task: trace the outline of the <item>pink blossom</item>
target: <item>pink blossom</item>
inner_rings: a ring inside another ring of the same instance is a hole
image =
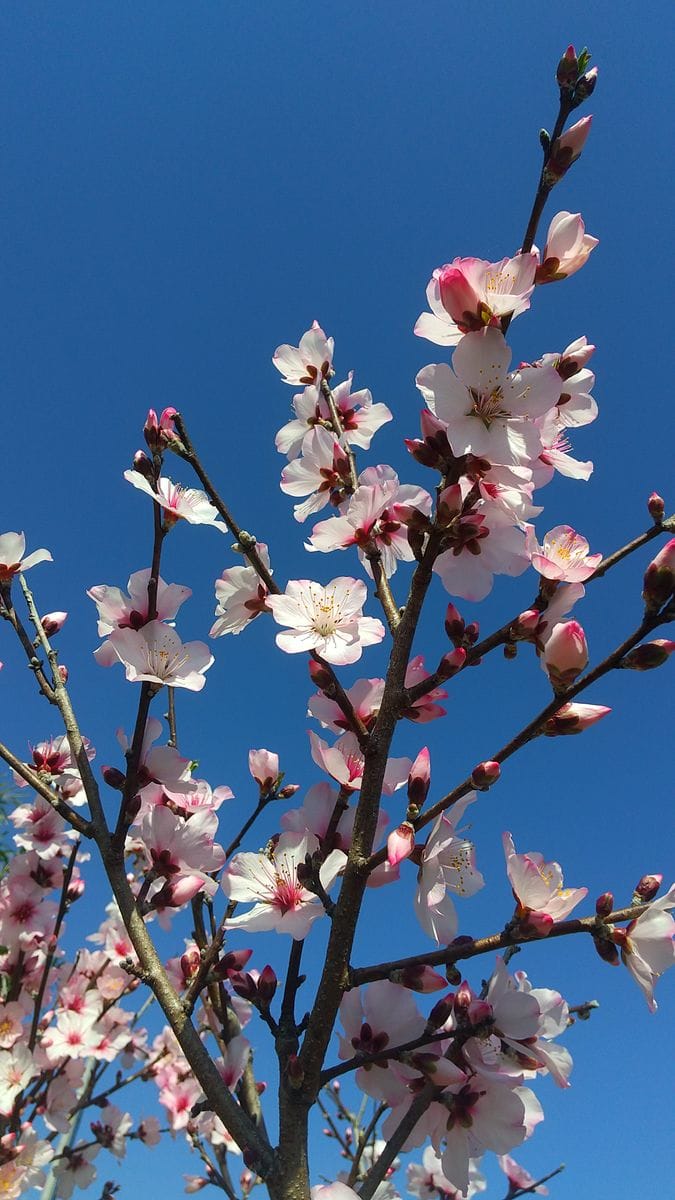
[[[217,510],[203,491],[174,484],[168,477],[159,477],[154,488],[142,473],[134,470],[124,471],[124,478],[136,488],[148,494],[166,513],[166,521],[172,525],[181,518],[190,524],[204,524],[212,526],[227,533],[227,526],[223,520],[219,519]]]
[[[448,594],[476,601],[486,598],[492,588],[495,574],[518,576],[527,569],[529,562],[525,538],[520,528],[516,528],[510,518],[493,506],[489,508],[481,501],[476,508],[459,519],[445,538],[450,542],[450,548],[440,554],[434,563],[433,569],[440,577]]]
[[[560,525],[549,531],[545,536],[541,546],[537,541],[533,526],[527,528],[526,546],[534,568],[544,578],[572,583],[579,583],[588,580],[602,559],[602,553],[589,555],[589,544],[585,538],[566,525]]]
[[[456,828],[468,805],[476,799],[476,792],[471,792],[454,806],[451,816],[442,813],[434,823],[423,851],[415,900],[415,914],[424,931],[439,944],[448,944],[457,934],[458,920],[451,894],[467,897],[473,895],[484,886],[484,879],[475,864],[475,852],[473,844],[457,833]]]
[[[347,380],[332,388],[332,394],[342,427],[342,441],[362,449],[369,449],[372,438],[382,425],[392,420],[392,413],[383,403],[373,403],[371,392],[367,389],[351,392],[353,375],[351,371]],[[319,386],[311,385],[293,398],[293,407],[296,417],[278,432],[275,443],[279,452],[286,454],[289,459],[294,459],[300,454],[304,438],[311,429],[321,425],[328,427],[331,423],[330,410]]]
[[[210,637],[217,637],[228,633],[239,634],[247,624],[262,612],[269,611],[267,604],[268,590],[261,580],[253,566],[247,565],[225,569],[215,584],[215,592],[217,603],[215,614],[218,618],[210,630]],[[268,548],[265,543],[256,543],[256,549],[263,564],[271,572]]]
[[[445,716],[447,711],[436,702],[446,698],[448,694],[442,687],[435,687],[422,695],[403,711],[401,715],[420,724]],[[430,677],[425,668],[423,655],[418,655],[411,658],[406,669],[404,686],[408,689]]]
[[[261,795],[272,794],[280,778],[279,767],[279,758],[277,754],[268,750],[262,749],[250,749],[248,757],[249,770],[254,780],[258,783]]]
[[[384,627],[379,620],[362,616],[362,608],[367,596],[366,584],[350,577],[338,577],[325,586],[306,580],[290,580],[284,594],[269,597],[267,602],[277,623],[290,627],[287,632],[279,633],[276,638],[277,645],[287,653],[300,653],[314,650],[328,662],[338,665],[353,663],[360,658],[364,647],[381,641],[385,633]]]
[[[340,1005],[340,1018],[344,1032],[339,1038],[339,1059],[347,1060],[360,1053],[370,1054],[403,1044],[420,1036],[425,1028],[425,1019],[419,1011],[413,996],[409,990],[387,980],[381,980],[364,987],[354,988],[346,993]],[[370,1063],[367,1069],[359,1068],[356,1074],[356,1085],[368,1095],[396,1103],[406,1095],[407,1087],[389,1068],[388,1060],[384,1059],[379,1063]]]
[[[10,583],[14,576],[20,572],[24,572],[39,563],[45,561],[53,561],[50,552],[44,549],[37,550],[24,558],[25,550],[25,537],[23,533],[9,532],[0,535],[0,585]]]
[[[597,404],[590,393],[595,383],[595,375],[587,368],[587,364],[595,350],[595,346],[588,343],[587,338],[583,335],[566,347],[562,354],[546,353],[536,362],[534,366],[553,366],[561,378],[562,384],[562,391],[556,406],[557,418],[564,427],[582,427],[594,421],[598,414]]]
[[[329,1184],[315,1186],[311,1188],[311,1200],[358,1200],[358,1195],[352,1188],[341,1182],[337,1181]]]
[[[303,804],[300,808],[288,810],[280,817],[283,831],[301,833],[309,832],[316,836],[322,844],[328,830],[338,798],[338,792],[325,780],[314,785],[308,790]],[[346,851],[350,849],[356,810],[354,806],[349,806],[341,814],[330,845],[329,850],[335,848]],[[375,839],[375,843],[379,842],[388,823],[387,814],[379,808]]]
[[[432,503],[430,495],[423,489],[412,485],[400,485],[397,474],[385,464],[363,471],[359,479],[359,486],[349,500],[342,516],[330,518],[317,524],[306,546],[307,550],[326,552],[356,546],[361,560],[372,577],[372,568],[368,560],[369,553],[379,552],[385,573],[389,578],[396,570],[397,560],[413,561],[414,554],[408,540],[408,532],[401,506],[414,509],[426,516],[430,515]]]
[[[219,820],[213,811],[202,809],[194,813],[187,819],[174,813],[167,807],[156,805],[143,818],[140,830],[140,847],[153,876],[170,880],[178,874],[203,875],[203,887],[210,895],[216,892],[215,881],[208,879],[206,873],[216,872],[223,866],[225,859],[224,850],[214,842]]]
[[[387,860],[390,866],[394,867],[411,855],[415,845],[415,832],[413,826],[408,822],[404,822],[389,834],[387,841]]]
[[[32,1053],[24,1043],[15,1046],[10,1050],[0,1050],[0,1114],[9,1115],[12,1111],[14,1100],[32,1078],[38,1074],[38,1068],[34,1062]]]
[[[463,334],[499,324],[503,316],[515,317],[530,307],[538,256],[532,252],[493,263],[473,258],[459,258],[441,268],[438,277],[438,284],[441,304]]]
[[[378,713],[384,689],[384,679],[360,679],[350,688],[346,692],[355,713],[367,728],[371,727]],[[349,724],[341,708],[335,701],[331,700],[322,692],[317,692],[309,699],[308,714],[318,720],[321,725],[336,732],[343,732],[349,729]],[[406,686],[409,686],[406,678]]]
[[[174,423],[174,418],[177,414],[177,410],[172,407],[165,407],[159,417],[154,409],[149,409],[143,431],[146,443],[153,453],[161,453],[172,443],[179,442]]]
[[[108,644],[125,668],[126,678],[132,682],[146,681],[162,686],[182,687],[194,691],[200,691],[205,683],[204,674],[215,661],[206,644],[197,641],[183,644],[175,630],[156,619],[136,631],[130,628],[114,630],[108,640]]]
[[[654,996],[654,987],[659,978],[675,961],[675,922],[670,914],[675,905],[675,883],[664,896],[651,903],[648,909],[622,930],[615,930],[615,938],[621,949],[622,961],[628,969],[646,998],[650,1011],[654,1012],[657,1006]]]
[[[128,628],[138,630],[149,622],[149,604],[148,587],[151,575],[150,568],[133,573],[128,580],[128,596],[118,588],[100,584],[87,590],[87,594],[96,604],[99,616],[98,633],[100,637],[106,637],[116,629]],[[172,621],[184,601],[192,595],[191,589],[184,586],[173,584],[168,585],[159,577],[156,595],[156,618],[163,621]],[[94,653],[100,665],[111,665],[117,660],[113,650],[106,643]]]
[[[544,487],[553,477],[556,470],[564,477],[587,481],[593,472],[594,464],[589,460],[584,461],[575,459],[571,454],[571,444],[566,432],[566,425],[560,415],[560,410],[553,410],[535,422],[541,439],[541,450],[538,458],[531,463],[533,481],[537,488]]]
[[[547,930],[553,923],[564,919],[588,893],[588,888],[563,888],[562,869],[557,862],[545,862],[541,853],[516,854],[511,833],[504,833],[502,838],[506,860],[507,874],[520,909],[528,911],[528,917],[543,917],[541,933]]]
[[[563,133],[553,142],[546,164],[544,173],[545,179],[549,186],[556,184],[562,178],[569,168],[580,156],[590,131],[592,115],[581,119]]]
[[[537,284],[547,283],[562,279],[577,272],[586,262],[591,252],[598,245],[598,240],[585,233],[585,226],[580,214],[573,214],[563,210],[554,216],[549,227],[541,265],[537,268],[535,280]]]
[[[347,454],[336,436],[324,428],[317,426],[306,435],[302,444],[302,456],[291,461],[282,471],[280,488],[285,494],[296,496],[309,496],[306,501],[293,507],[296,521],[303,522],[309,516],[330,504],[336,506],[345,500],[345,489],[350,486],[350,469]]]
[[[462,1194],[443,1174],[441,1159],[430,1144],[424,1150],[422,1164],[410,1163],[406,1169],[406,1181],[407,1191],[420,1200],[438,1200],[439,1193],[447,1196],[449,1200],[461,1200]],[[464,1200],[471,1200],[480,1192],[486,1189],[486,1182],[479,1170],[478,1160],[469,1160],[469,1184]]]
[[[365,768],[365,758],[354,733],[346,733],[331,748],[311,731],[309,733],[312,757],[316,764],[338,782],[345,789],[355,791],[360,789]],[[398,759],[388,759],[382,785],[383,794],[389,795],[404,785],[407,781],[412,761],[406,757]]]
[[[497,1161],[507,1177],[509,1184],[509,1190],[514,1192],[523,1189],[537,1194],[548,1195],[550,1190],[543,1184],[533,1187],[536,1181],[534,1177],[520,1165],[510,1155],[500,1155]]]
[[[277,348],[272,359],[273,363],[283,376],[284,382],[293,385],[308,385],[330,377],[334,346],[334,338],[327,338],[317,321],[314,321],[310,330],[303,334],[298,347],[285,344]]]
[[[318,850],[318,839],[309,834],[284,833],[280,836],[271,854],[239,853],[231,859],[222,878],[222,887],[229,899],[238,903],[253,902],[253,907],[245,913],[227,920],[226,928],[251,930],[275,930],[279,933],[286,933],[299,941],[306,937],[313,922],[325,913],[323,905],[316,895],[309,891],[298,879],[298,866],[305,863],[306,856]],[[324,888],[328,890],[347,860],[343,852],[334,849],[319,868],[319,877]]]

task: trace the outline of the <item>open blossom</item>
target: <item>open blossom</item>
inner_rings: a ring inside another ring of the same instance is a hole
[[[554,216],[549,227],[541,264],[537,269],[535,279],[537,285],[563,279],[579,270],[585,263],[593,249],[597,246],[598,240],[585,233],[585,226],[580,214],[573,214],[563,210]]]
[[[227,533],[227,525],[218,516],[218,512],[203,491],[174,484],[168,477],[161,477],[157,480],[155,489],[142,473],[134,470],[124,471],[124,478],[136,488],[145,492],[165,510],[167,521],[174,523],[181,518],[191,524],[208,524]]]
[[[186,819],[176,814],[167,807],[156,805],[144,816],[140,830],[139,846],[144,856],[149,870],[157,877],[163,877],[170,881],[179,875],[202,875],[206,892],[213,895],[216,890],[216,882],[207,878],[207,873],[216,872],[223,866],[225,859],[224,851],[214,841],[218,826],[218,818],[213,810],[201,809]]]
[[[472,1159],[469,1163],[469,1184],[467,1192],[463,1194],[444,1176],[441,1159],[430,1144],[424,1150],[422,1164],[410,1163],[406,1169],[406,1190],[419,1200],[438,1200],[439,1193],[451,1200],[461,1200],[462,1195],[468,1200],[472,1200],[480,1192],[484,1191],[487,1186],[484,1176],[480,1172],[478,1162]]]
[[[494,263],[474,258],[457,258],[451,263],[440,268],[437,278],[440,303],[462,333],[478,331],[487,326],[499,325],[503,316],[515,317],[529,308],[538,257],[533,251]]]
[[[428,517],[431,512],[432,503],[430,495],[423,489],[413,485],[400,485],[397,474],[385,464],[365,470],[359,477],[359,485],[341,515],[317,523],[306,546],[306,550],[326,552],[356,546],[361,560],[368,573],[372,576],[372,568],[368,560],[368,552],[378,551],[385,573],[389,578],[396,570],[397,560],[412,561],[415,555],[409,543],[402,507],[414,509]]]
[[[473,844],[455,831],[468,805],[476,799],[476,792],[471,792],[453,807],[451,817],[441,813],[432,828],[423,851],[415,900],[415,914],[424,931],[439,944],[448,944],[457,934],[458,920],[452,896],[470,897],[484,886],[484,879],[475,866],[475,850]]]
[[[217,603],[215,614],[217,618],[210,631],[209,636],[214,637],[240,633],[248,623],[264,611],[269,611],[267,604],[268,591],[253,566],[245,565],[225,569],[215,584],[215,592]],[[268,548],[265,543],[256,543],[256,550],[264,566],[271,572]]]
[[[330,377],[334,347],[334,338],[327,338],[317,321],[314,321],[310,330],[303,334],[298,347],[285,344],[278,347],[273,355],[272,362],[282,375],[284,382],[293,385],[308,385]]]
[[[345,734],[331,747],[314,733],[309,731],[312,759],[344,788],[354,792],[360,789],[365,768],[365,757],[354,734],[350,732]],[[402,787],[407,781],[412,763],[408,757],[387,760],[381,791],[388,795]]]
[[[507,874],[520,908],[531,923],[535,923],[539,932],[546,932],[554,922],[563,920],[587,894],[588,888],[563,888],[562,869],[557,862],[545,862],[541,853],[516,854],[511,833],[504,832],[502,840],[506,859]]]
[[[367,450],[375,433],[386,423],[392,420],[391,411],[382,403],[374,403],[369,389],[351,392],[353,371],[346,380],[332,388],[332,396],[339,415],[342,428],[342,440],[352,446]],[[318,385],[314,384],[307,387],[293,398],[293,407],[296,417],[280,429],[275,440],[277,450],[292,460],[301,453],[303,441],[308,432],[318,426],[331,426],[331,418],[329,406]]]
[[[533,481],[537,489],[545,486],[553,477],[557,470],[564,477],[587,481],[593,472],[594,465],[591,460],[578,460],[571,455],[571,444],[567,432],[567,427],[560,415],[560,409],[554,409],[535,422],[541,439],[541,449],[538,458],[531,463]]]
[[[537,572],[545,578],[570,583],[580,583],[589,579],[602,559],[602,553],[589,554],[589,544],[585,538],[566,525],[560,525],[549,531],[545,536],[541,546],[537,541],[533,526],[528,526],[526,544],[533,566]]]
[[[113,650],[118,660],[124,665],[127,679],[133,682],[145,681],[157,684],[183,688],[199,692],[205,684],[204,674],[215,661],[206,644],[196,641],[183,644],[174,629],[157,620],[151,622],[138,631],[129,628],[115,630],[108,639],[108,644]]]
[[[227,920],[226,927],[249,930],[273,930],[291,935],[296,940],[304,940],[314,920],[325,914],[324,906],[316,895],[307,889],[298,879],[298,865],[304,865],[306,857],[318,850],[318,839],[310,834],[283,833],[270,853],[239,853],[231,859],[222,878],[222,887],[229,899],[238,903],[253,902],[253,907],[246,912]],[[347,860],[343,851],[333,850],[319,868],[319,876],[322,886],[328,891]]]
[[[295,519],[301,522],[330,503],[337,507],[345,498],[345,487],[349,484],[350,466],[346,452],[336,436],[324,428],[317,426],[306,434],[302,444],[302,455],[292,460],[282,471],[280,487],[285,494],[296,496],[308,496],[307,500],[293,508]]]
[[[7,1115],[11,1113],[14,1100],[19,1093],[38,1072],[38,1068],[34,1062],[32,1053],[25,1044],[18,1044],[10,1050],[0,1050],[0,1114]]]
[[[300,653],[314,650],[329,662],[340,666],[355,662],[360,658],[364,647],[381,641],[385,633],[384,627],[378,619],[362,616],[362,608],[367,596],[366,584],[351,577],[338,577],[325,586],[308,580],[289,580],[285,594],[267,597],[267,606],[271,609],[276,622],[290,628],[276,636],[277,645],[287,653]]]
[[[549,1195],[549,1189],[543,1184],[533,1187],[536,1181],[534,1177],[509,1155],[502,1155],[498,1157],[498,1164],[504,1172],[509,1183],[509,1191],[516,1191],[521,1188],[539,1195]]]
[[[581,427],[593,422],[598,414],[598,405],[590,394],[595,382],[595,376],[587,365],[595,350],[595,346],[588,343],[586,336],[582,336],[567,346],[561,354],[547,353],[535,362],[534,366],[553,366],[560,376],[562,383],[562,390],[556,406],[556,414],[563,427]]]
[[[643,993],[652,1012],[658,1007],[654,998],[654,987],[660,976],[675,963],[675,922],[670,914],[675,905],[675,883],[665,895],[650,904],[649,908],[623,930],[616,930],[614,936],[621,949],[622,960]]]
[[[148,585],[152,574],[149,568],[131,574],[127,584],[128,595],[118,588],[105,585],[97,585],[87,590],[87,594],[97,606],[99,618],[97,627],[99,636],[105,638],[115,630],[128,628],[138,630],[149,622],[149,606]],[[157,585],[155,606],[157,620],[172,621],[180,607],[192,594],[191,589],[183,585],[167,584],[159,577]],[[99,665],[110,666],[117,660],[114,651],[107,641],[94,652]]]
[[[489,328],[482,333],[470,333],[463,338],[454,352],[452,368],[444,363],[427,366],[417,376],[416,383],[432,412],[446,423],[448,440],[456,456],[470,453],[497,464],[526,465],[540,453],[541,441],[534,419],[542,416],[556,405],[561,391],[561,379],[553,367],[526,367],[508,374],[511,352],[500,329]]]
[[[339,1037],[339,1059],[348,1061],[356,1053],[370,1054],[403,1044],[420,1036],[425,1029],[425,1019],[420,1012],[410,991],[388,980],[378,980],[365,987],[354,988],[346,993],[340,1005],[340,1019],[344,1032]],[[369,1095],[381,1099],[398,1099],[405,1091],[400,1082],[388,1068],[387,1059],[369,1065],[367,1069],[359,1068],[356,1075],[357,1086]]]
[[[25,537],[23,533],[9,532],[0,535],[0,585],[9,583],[16,574],[23,572],[43,561],[53,561],[52,556],[49,551],[42,549],[33,552],[25,558]]]
[[[476,601],[483,599],[491,591],[496,573],[517,577],[527,569],[529,562],[525,539],[521,529],[514,525],[512,519],[496,507],[480,502],[475,509],[461,517],[449,533],[451,548],[441,553],[434,563],[433,569],[440,577],[444,586],[450,595]]]

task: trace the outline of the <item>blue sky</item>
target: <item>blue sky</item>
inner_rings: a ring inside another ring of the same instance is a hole
[[[115,761],[114,729],[132,724],[136,694],[119,670],[104,672],[94,664],[95,619],[84,589],[98,583],[120,585],[149,561],[150,503],[123,482],[148,406],[178,408],[241,524],[269,543],[280,579],[315,573],[323,580],[355,570],[355,558],[306,559],[290,499],[279,494],[274,433],[288,417],[291,396],[269,362],[277,344],[296,341],[316,316],[336,340],[336,366],[392,409],[397,421],[379,434],[371,462],[390,461],[408,481],[428,482],[401,445],[418,431],[417,371],[444,353],[411,334],[432,268],[461,254],[497,259],[519,247],[539,167],[538,129],[555,119],[554,63],[569,42],[590,45],[600,71],[589,147],[546,211],[580,210],[600,245],[581,275],[538,292],[531,311],[511,328],[515,359],[532,359],[585,333],[594,344],[600,419],[575,437],[577,455],[597,464],[590,483],[554,482],[541,495],[540,532],[566,521],[606,554],[647,526],[646,497],[655,488],[672,507],[672,409],[669,349],[672,161],[671,6],[654,2],[643,15],[629,3],[464,6],[445,3],[180,3],[5,3],[0,14],[3,131],[4,413],[3,529],[25,529],[30,549],[49,546],[56,562],[34,573],[41,611],[67,609],[72,618],[60,638],[83,728],[98,747],[98,762]],[[462,931],[478,934],[501,928],[510,904],[498,839],[509,827],[518,845],[560,859],[570,883],[627,900],[641,873],[673,870],[672,776],[668,724],[672,693],[668,668],[648,676],[624,672],[597,685],[587,699],[613,706],[612,716],[582,737],[534,744],[515,760],[472,820],[486,888],[462,913]],[[535,1173],[568,1162],[553,1196],[658,1194],[668,1170],[674,979],[660,985],[661,1010],[652,1018],[627,973],[602,966],[588,943],[529,947],[513,964],[577,1002],[596,996],[602,1009],[567,1039],[576,1062],[571,1091],[538,1087],[548,1118],[519,1157]],[[306,664],[277,654],[269,625],[260,621],[240,638],[220,641],[204,693],[179,698],[180,744],[214,785],[228,782],[238,798],[225,820],[235,822],[253,800],[245,759],[250,745],[277,748],[290,779],[307,786],[319,777],[306,749]],[[545,679],[528,655],[490,662],[453,687],[448,719],[427,730],[438,795],[504,742],[548,697]],[[168,541],[163,577],[194,588],[179,625],[185,639],[205,637],[212,620],[213,581],[232,560],[228,539],[209,529],[180,527]],[[639,623],[646,550],[592,588],[579,614],[597,660]],[[3,739],[17,749],[57,731],[11,647],[3,645]],[[131,1157],[117,1174],[128,1193],[142,1185],[178,1195],[177,1173],[197,1169],[180,1143]],[[500,582],[484,605],[460,607],[487,632],[533,599],[530,575]],[[375,894],[356,957],[362,964],[390,949],[393,893]],[[417,648],[435,662],[446,596],[438,587]],[[395,911],[400,953],[424,948],[411,917]],[[427,732],[405,727],[395,751],[415,755]],[[270,936],[263,951],[280,968],[287,944]],[[372,650],[361,673],[380,674],[384,656]],[[317,1172],[333,1172],[326,1145],[318,1145]],[[92,897],[105,900],[101,880],[92,880]],[[402,596],[405,571],[393,581]]]

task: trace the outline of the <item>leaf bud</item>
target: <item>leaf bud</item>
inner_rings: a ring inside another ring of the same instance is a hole
[[[290,1054],[287,1060],[286,1071],[289,1084],[293,1089],[297,1089],[301,1088],[304,1082],[304,1071],[296,1054]]]

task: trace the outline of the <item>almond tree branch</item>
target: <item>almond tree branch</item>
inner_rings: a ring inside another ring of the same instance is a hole
[[[510,946],[546,940],[578,933],[584,933],[599,936],[605,927],[634,920],[650,908],[649,902],[616,910],[601,918],[596,915],[580,918],[575,918],[553,924],[547,934],[539,935],[534,934],[522,935],[509,925],[501,932],[476,939],[472,939],[418,955],[350,970],[349,987],[353,988],[376,980],[389,978],[393,972],[425,965],[431,966],[452,964],[458,961],[501,950]]]

